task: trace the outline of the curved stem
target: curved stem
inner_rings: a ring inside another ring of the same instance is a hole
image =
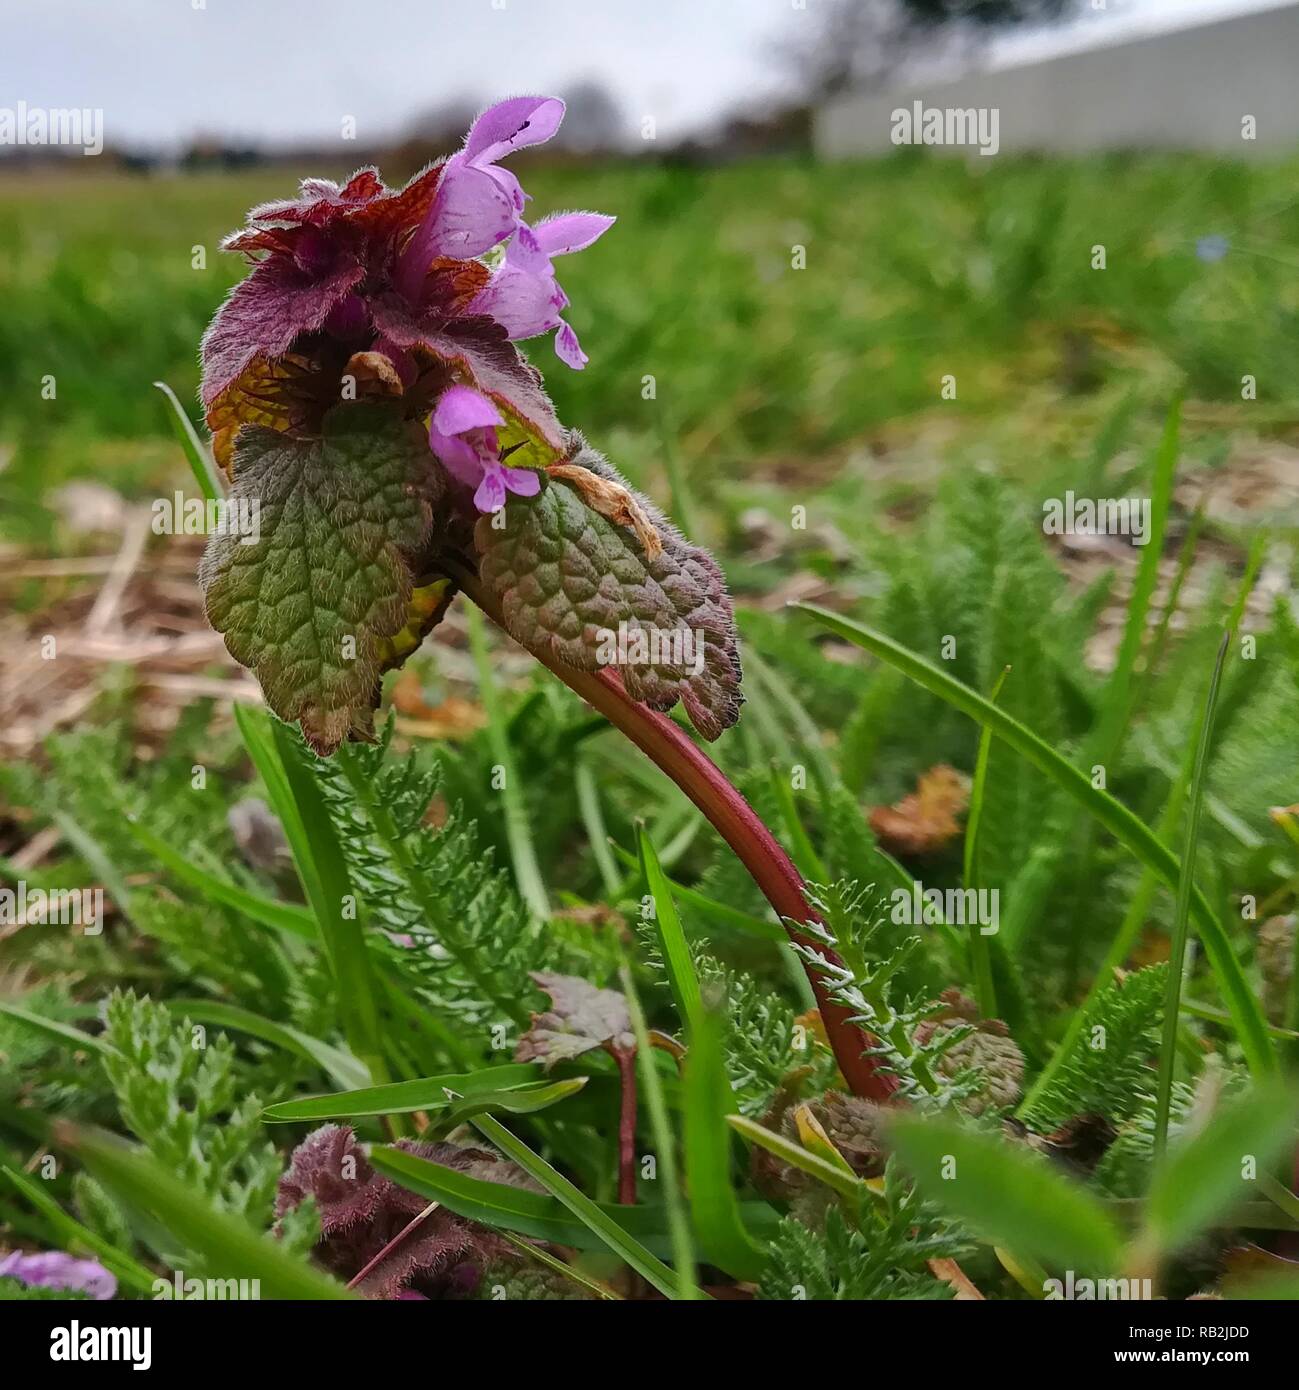
[[[672,720],[630,699],[614,671],[583,672],[533,650],[536,658],[641,749],[696,805],[739,858],[782,921],[805,922],[817,920],[805,900],[802,879],[792,861],[748,803],[711,760]],[[886,1101],[896,1088],[896,1081],[863,1052],[870,1040],[851,1020],[850,1011],[834,1001],[827,992],[822,975],[804,960],[803,965],[814,993],[838,1066],[854,1095]],[[501,606],[469,570],[456,566],[455,578],[467,596],[504,630]],[[818,953],[831,964],[843,964],[835,953],[814,939],[790,929],[791,940]]]

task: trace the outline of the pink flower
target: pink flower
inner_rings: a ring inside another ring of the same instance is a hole
[[[487,314],[503,324],[510,339],[526,339],[558,328],[555,344],[556,354],[572,369],[581,370],[589,360],[581,348],[575,332],[560,316],[570,301],[556,279],[552,258],[588,248],[613,224],[616,218],[594,213],[582,212],[556,215],[532,227],[521,221],[508,247],[503,264],[486,287],[469,305],[469,312]]]
[[[466,486],[475,488],[474,503],[480,512],[495,512],[504,505],[507,491],[523,496],[535,496],[540,490],[540,477],[532,470],[507,466],[501,460],[497,428],[505,424],[496,406],[486,396],[467,386],[453,385],[442,393],[430,419],[429,432],[430,447],[452,477]]]
[[[446,256],[462,259],[478,257],[513,234],[527,199],[516,176],[496,163],[512,151],[545,142],[557,132],[566,108],[560,98],[520,97],[500,102],[480,115],[467,134],[465,147],[446,162],[433,203],[404,251],[398,277],[400,290],[409,300],[417,299],[424,275],[435,257]]]
[[[101,1301],[113,1299],[117,1289],[117,1279],[95,1260],[80,1259],[66,1253],[56,1251],[30,1253],[16,1250],[0,1261],[0,1276],[13,1278],[26,1285],[85,1292],[90,1298]]]

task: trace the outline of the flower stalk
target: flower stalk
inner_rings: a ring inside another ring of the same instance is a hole
[[[818,920],[806,900],[802,879],[788,855],[745,799],[704,752],[672,720],[630,699],[614,671],[583,672],[533,651],[538,660],[643,751],[689,797],[736,854],[790,933],[791,941],[837,968],[844,964],[834,950],[814,936],[798,932],[794,924]],[[841,1073],[854,1095],[886,1102],[896,1089],[896,1082],[864,1051],[871,1043],[854,1022],[850,1011],[831,998],[821,973],[799,953]],[[504,630],[500,603],[471,570],[456,565],[454,577],[464,593]]]

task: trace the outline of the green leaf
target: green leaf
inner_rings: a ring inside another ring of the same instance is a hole
[[[1292,1134],[1296,1112],[1294,1098],[1284,1087],[1274,1085],[1261,1088],[1223,1107],[1200,1133],[1172,1145],[1163,1163],[1157,1166],[1147,1201],[1146,1224],[1156,1247],[1166,1253],[1173,1252],[1214,1222],[1221,1213],[1251,1196],[1250,1182],[1242,1177],[1242,1165],[1250,1159],[1259,1175],[1280,1154]]]
[[[654,901],[655,911],[651,925],[662,955],[670,987],[679,1017],[688,1028],[693,1028],[703,1012],[699,986],[692,957],[675,904],[672,887],[662,869],[655,849],[643,824],[637,824],[637,835],[640,869],[648,890]]]
[[[470,1073],[441,1075],[277,1103],[264,1109],[263,1118],[274,1122],[309,1121],[342,1118],[356,1118],[423,1111],[441,1111],[461,1106],[464,1100],[486,1098],[501,1108],[510,1108],[508,1097],[518,1097],[518,1111],[534,1110],[581,1089],[586,1078],[556,1082],[541,1081],[534,1065],[511,1064]]]
[[[766,1265],[766,1255],[745,1227],[732,1176],[732,1139],[726,1120],[735,1114],[736,1103],[725,1069],[719,1020],[713,1014],[701,1011],[691,1028],[689,1049],[685,1062],[682,1092],[687,1180],[693,1222],[706,1259],[738,1279],[757,1281]]]
[[[224,490],[209,451],[202,442],[190,419],[170,386],[158,380],[152,384],[163,393],[172,408],[169,416],[173,429],[205,499],[215,501],[223,495]]]
[[[1087,1277],[1107,1276],[1120,1267],[1122,1247],[1119,1231],[1102,1205],[1081,1186],[1062,1177],[1035,1153],[988,1134],[966,1129],[949,1121],[899,1115],[888,1127],[893,1149],[924,1195],[984,1234],[993,1243],[1057,1268],[1070,1268]]]
[[[698,1266],[691,1229],[679,1183],[675,1138],[669,1120],[663,1085],[630,964],[625,959],[619,969],[637,1050],[636,1062],[658,1156],[660,1181],[672,1244],[672,1256],[681,1299],[694,1298],[697,1288]]]
[[[733,1114],[727,1116],[727,1123],[748,1140],[776,1156],[786,1163],[815,1178],[854,1204],[870,1192],[866,1182],[840,1166],[804,1148],[783,1135],[769,1129],[748,1117]]]
[[[87,1034],[72,1026],[34,1014],[17,1006],[0,1001],[0,1014],[10,1018],[35,1032],[40,1033],[54,1041],[106,1055],[114,1053],[115,1049],[100,1036]]]
[[[669,1299],[682,1297],[680,1281],[674,1273],[627,1231],[621,1222],[586,1196],[572,1183],[492,1117],[484,1115],[473,1118],[472,1122],[487,1139],[537,1181],[623,1260]],[[708,1296],[698,1289],[691,1291],[691,1296],[703,1298]]]
[[[214,1000],[167,999],[167,1005],[175,1016],[188,1018],[192,1022],[243,1032],[312,1062],[341,1086],[355,1087],[369,1080],[369,1073],[364,1064],[349,1052],[294,1028],[237,1006]]]
[[[501,791],[508,846],[520,895],[538,920],[545,923],[550,915],[550,907],[531,832],[524,785],[513,756],[505,714],[493,671],[481,614],[471,605],[466,612],[466,622],[479,679],[479,692],[488,721],[487,734],[494,764],[501,769]]]
[[[1181,992],[1189,937],[1189,919],[1203,798],[1205,776],[1212,739],[1215,714],[1223,669],[1231,634],[1224,631],[1217,655],[1200,721],[1190,787],[1185,844],[1180,868],[1163,1011],[1163,1026],[1156,1087],[1154,1150],[1156,1160],[1162,1155],[1166,1146],[1175,1066]]]
[[[664,711],[681,701],[701,736],[712,741],[739,718],[741,673],[732,608],[720,570],[708,553],[687,543],[647,500],[629,493],[617,472],[585,445],[570,462],[591,478],[584,487],[551,479],[534,498],[510,498],[502,515],[480,519],[476,532],[482,582],[501,602],[506,629],[523,645],[585,672],[613,664],[632,698]],[[582,493],[602,484],[626,494],[662,542],[662,551],[651,560],[634,530],[610,520],[585,501]],[[616,654],[611,643],[624,623],[628,645]]]
[[[985,725],[981,730],[966,822],[963,862],[963,889],[978,891],[981,882],[979,870],[979,828],[982,817],[992,736],[990,725]],[[972,969],[981,1016],[985,1018],[999,1018],[989,944],[978,925],[971,921],[967,937]],[[998,676],[991,691],[989,702],[995,705],[1010,668],[1006,667]]]
[[[140,823],[128,820],[123,823],[126,831],[164,867],[175,879],[198,892],[208,901],[230,908],[259,923],[301,937],[314,937],[316,932],[315,920],[310,912],[296,904],[282,903],[247,890],[221,879],[201,868]]]
[[[70,1216],[37,1181],[1,1163],[0,1169],[14,1186],[52,1225],[67,1245],[79,1244],[94,1253],[100,1261],[122,1284],[140,1294],[152,1295],[156,1277],[150,1270]]]
[[[787,944],[788,938],[783,929],[774,922],[753,915],[712,898],[665,875],[665,879],[675,899],[691,910],[692,916],[720,927],[748,934],[783,945]],[[622,846],[611,840],[611,848],[618,861],[631,870],[640,871],[639,859]]]
[[[235,658],[256,673],[271,708],[288,722],[300,722],[305,737],[318,752],[331,753],[350,733],[369,734],[378,697],[378,681],[392,653],[388,643],[407,627],[413,588],[412,560],[430,535],[433,510],[442,488],[423,431],[389,407],[351,404],[330,411],[320,439],[298,439],[259,427],[245,427],[237,439],[231,502],[259,507],[260,537],[254,545],[232,531],[211,536],[200,571],[208,616]]]
[[[127,1203],[154,1220],[188,1250],[201,1257],[224,1278],[259,1279],[263,1297],[273,1299],[346,1299],[351,1296],[341,1284],[280,1248],[274,1240],[257,1232],[242,1218],[216,1210],[151,1157],[102,1131],[68,1128],[63,1139],[91,1173]]]
[[[975,720],[985,724],[1086,809],[1169,887],[1176,889],[1180,875],[1180,861],[1139,818],[1109,794],[1093,786],[1090,779],[1023,724],[961,682],[883,634],[811,604],[793,604],[826,627],[871,652]],[[1260,1005],[1248,985],[1225,930],[1204,894],[1196,887],[1192,899],[1192,911],[1203,944],[1251,1071],[1257,1076],[1273,1076],[1278,1064]]]
[[[606,1250],[607,1242],[583,1221],[576,1218],[555,1197],[474,1177],[390,1147],[375,1146],[370,1153],[371,1164],[378,1170],[415,1193],[440,1202],[456,1214],[482,1224],[581,1250]],[[664,1208],[660,1205],[614,1206],[596,1205],[654,1254],[670,1255],[672,1250]],[[747,1224],[767,1240],[773,1236],[779,1216],[764,1202],[745,1202],[742,1213]]]
[[[310,755],[296,746],[287,727],[258,710],[235,705],[235,717],[244,742],[268,792],[272,806],[284,829],[302,885],[312,911],[335,986],[338,1012],[352,1052],[370,1069],[374,1081],[386,1080],[372,969],[358,913],[345,911],[346,904],[357,902],[346,864],[316,782],[301,759]]]

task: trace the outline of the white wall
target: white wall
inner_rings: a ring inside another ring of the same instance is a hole
[[[1299,4],[1021,66],[904,86],[870,96],[848,95],[826,104],[815,117],[815,144],[823,158],[891,151],[892,112],[919,99],[928,107],[999,108],[1000,151],[1078,152],[1136,147],[1212,151],[1244,157],[1299,143]],[[1241,139],[1242,117],[1255,116],[1258,137],[1252,142]],[[949,152],[969,156],[978,152],[959,146]]]

